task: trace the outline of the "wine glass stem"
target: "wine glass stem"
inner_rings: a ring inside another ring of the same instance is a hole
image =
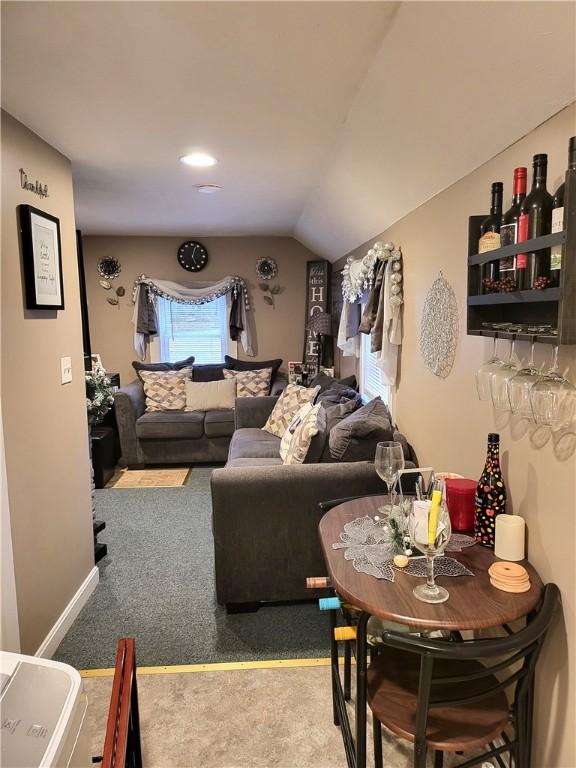
[[[427,585],[430,589],[435,590],[436,588],[434,577],[434,557],[427,553],[426,556],[426,567]]]

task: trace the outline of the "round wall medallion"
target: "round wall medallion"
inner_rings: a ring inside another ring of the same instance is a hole
[[[203,269],[206,265],[208,261],[208,253],[206,247],[197,241],[192,240],[183,242],[179,248],[177,254],[177,258],[178,262],[183,269],[193,272],[197,272]]]
[[[273,278],[277,275],[278,269],[275,260],[269,257],[262,257],[256,261],[256,273],[259,279],[265,280],[269,280]]]
[[[97,269],[102,278],[109,280],[116,278],[121,273],[121,266],[119,260],[113,257],[105,257],[100,259],[97,265]]]

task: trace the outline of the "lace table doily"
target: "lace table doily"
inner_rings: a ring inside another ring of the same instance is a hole
[[[401,569],[394,566],[393,561],[395,547],[391,530],[387,521],[382,519],[375,521],[372,517],[366,516],[346,523],[340,537],[341,541],[332,545],[333,549],[345,549],[344,556],[346,560],[352,561],[354,568],[359,572],[394,582],[395,570],[400,570],[412,576],[426,577],[426,562],[424,557],[412,558],[407,567]],[[435,558],[434,573],[439,576],[451,576],[474,575],[470,570],[453,558],[443,556]],[[472,545],[476,542],[471,537],[460,534],[453,534],[447,547],[447,551],[460,552],[464,548]]]

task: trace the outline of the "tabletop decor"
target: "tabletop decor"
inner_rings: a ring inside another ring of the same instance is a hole
[[[439,275],[432,285],[426,297],[421,319],[420,348],[422,356],[427,367],[437,376],[441,378],[447,378],[451,371],[454,363],[458,337],[458,308],[454,291],[440,270]]]
[[[105,370],[101,367],[96,367],[92,370],[85,373],[86,387],[86,403],[88,414],[89,423],[92,425],[99,424],[111,408],[114,402],[112,386]]]
[[[404,552],[403,538],[398,532],[402,525],[400,519],[406,513],[399,507],[395,507],[386,519],[375,520],[369,516],[361,517],[346,523],[340,537],[341,541],[331,545],[333,549],[345,549],[344,556],[346,560],[350,561],[358,572],[367,574],[379,579],[395,582],[395,572],[401,570],[408,575],[422,577],[426,576],[426,562],[423,556],[411,557],[408,565],[404,567],[394,566],[394,556]],[[473,575],[472,572],[452,557],[444,556],[436,559],[435,566],[435,575],[450,576]],[[474,539],[460,534],[451,537],[446,550],[459,552],[465,547],[474,545]]]
[[[19,214],[22,248],[23,269],[25,284],[26,305],[27,309],[64,309],[64,302],[60,229],[59,219],[29,205],[19,205]]]

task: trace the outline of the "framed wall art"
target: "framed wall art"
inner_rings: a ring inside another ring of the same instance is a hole
[[[29,205],[20,205],[19,209],[26,302],[27,309],[64,309],[61,244],[59,219]]]

